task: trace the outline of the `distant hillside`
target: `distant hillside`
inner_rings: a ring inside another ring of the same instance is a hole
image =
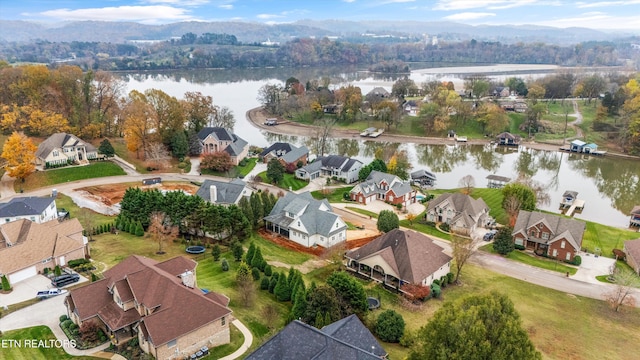
[[[68,42],[75,41],[123,43],[127,40],[164,40],[191,32],[198,35],[204,33],[225,33],[235,35],[239,41],[246,43],[262,42],[268,39],[275,42],[284,42],[301,37],[351,37],[365,33],[374,33],[379,35],[412,36],[434,35],[443,40],[471,40],[499,41],[504,43],[527,42],[543,42],[551,44],[572,44],[585,41],[595,41],[610,40],[627,34],[615,35],[595,30],[583,28],[572,28],[564,29],[536,26],[473,26],[451,22],[424,22],[410,21],[402,22],[380,21],[304,20],[289,24],[266,25],[262,23],[240,22],[183,22],[161,25],[147,25],[129,22],[107,22],[91,21],[73,22],[45,25],[31,22],[0,20],[0,42],[31,42],[37,40],[44,40],[54,42]]]

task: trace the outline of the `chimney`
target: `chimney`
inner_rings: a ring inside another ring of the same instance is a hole
[[[212,203],[216,203],[217,201],[217,189],[215,185],[210,185],[209,190],[210,188],[210,202]]]
[[[195,286],[195,280],[194,275],[192,271],[185,271],[184,273],[180,274],[180,276],[184,285],[190,288],[194,288]]]

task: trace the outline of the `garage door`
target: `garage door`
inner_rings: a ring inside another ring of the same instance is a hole
[[[33,266],[26,269],[13,273],[9,277],[10,284],[13,285],[18,282],[37,275],[37,271],[35,266]]]

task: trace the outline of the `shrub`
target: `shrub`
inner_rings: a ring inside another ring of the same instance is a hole
[[[575,255],[573,260],[572,263],[572,264],[577,266],[581,265],[581,256],[577,255]]]
[[[68,319],[64,321],[59,325],[64,329],[68,329],[71,324],[73,324],[73,321],[69,319]]]
[[[405,323],[401,315],[392,310],[386,310],[378,316],[375,326],[375,332],[382,341],[396,343],[400,341],[404,333]]]
[[[448,272],[450,273],[446,273],[448,274],[446,275],[448,284],[452,284],[454,282],[455,276],[452,272]]]
[[[50,272],[50,268],[47,267],[43,269],[43,274],[46,275]]]
[[[447,223],[441,223],[440,225],[440,229],[445,232],[450,232],[450,225]]]
[[[2,289],[3,291],[7,291],[11,290],[11,287],[9,282],[6,276],[7,275],[3,275],[1,280],[2,284]]]
[[[54,269],[54,272],[55,276],[60,276],[62,273],[62,271],[59,265],[56,265]]]
[[[439,279],[435,279],[432,283],[433,284],[435,284],[439,286],[440,285],[440,281]]]
[[[218,261],[220,257],[221,251],[221,250],[218,244],[216,244],[213,246],[212,253],[213,259],[214,261]]]
[[[259,269],[254,267],[251,272],[252,274],[252,276],[255,281],[259,280],[261,276],[260,271]]]
[[[433,297],[435,298],[439,298],[441,293],[441,288],[437,283],[436,285],[436,281],[434,281],[431,286],[431,292]]]
[[[399,342],[401,346],[408,348],[412,347],[416,342],[417,336],[415,332],[408,330],[410,329],[405,329],[403,336],[401,337]]]
[[[270,281],[269,277],[266,277],[266,276],[262,278],[260,285],[260,289],[263,290],[267,290],[269,289],[269,285]]]
[[[279,273],[276,272],[271,276],[268,289],[269,293],[271,293],[273,294],[278,281]]]
[[[446,287],[448,283],[448,279],[446,275],[443,275],[440,279],[440,284],[441,288],[445,288]]]
[[[271,265],[269,265],[267,264],[264,269],[264,273],[267,277],[271,276],[273,272],[272,273],[272,269]]]
[[[61,323],[67,320],[69,320],[69,317],[66,315],[61,315],[59,318],[59,322]]]
[[[343,192],[343,199],[346,200],[350,200],[350,193],[348,192]]]
[[[520,245],[516,244],[514,246],[515,249],[520,250],[525,250],[525,246],[524,245]]]
[[[226,259],[223,259],[221,264],[222,270],[223,271],[229,271],[229,265]]]

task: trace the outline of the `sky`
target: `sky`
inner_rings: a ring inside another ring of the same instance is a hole
[[[584,0],[580,1],[574,0],[59,0],[0,0],[0,19],[51,22],[93,20],[108,21],[128,21],[149,24],[163,24],[184,21],[241,21],[273,24],[286,23],[307,19],[320,20],[334,19],[358,21],[366,20],[417,21],[451,21],[473,25],[519,25],[526,24],[550,26],[562,28],[571,27],[582,27],[607,30],[623,29],[640,31],[640,0]]]

